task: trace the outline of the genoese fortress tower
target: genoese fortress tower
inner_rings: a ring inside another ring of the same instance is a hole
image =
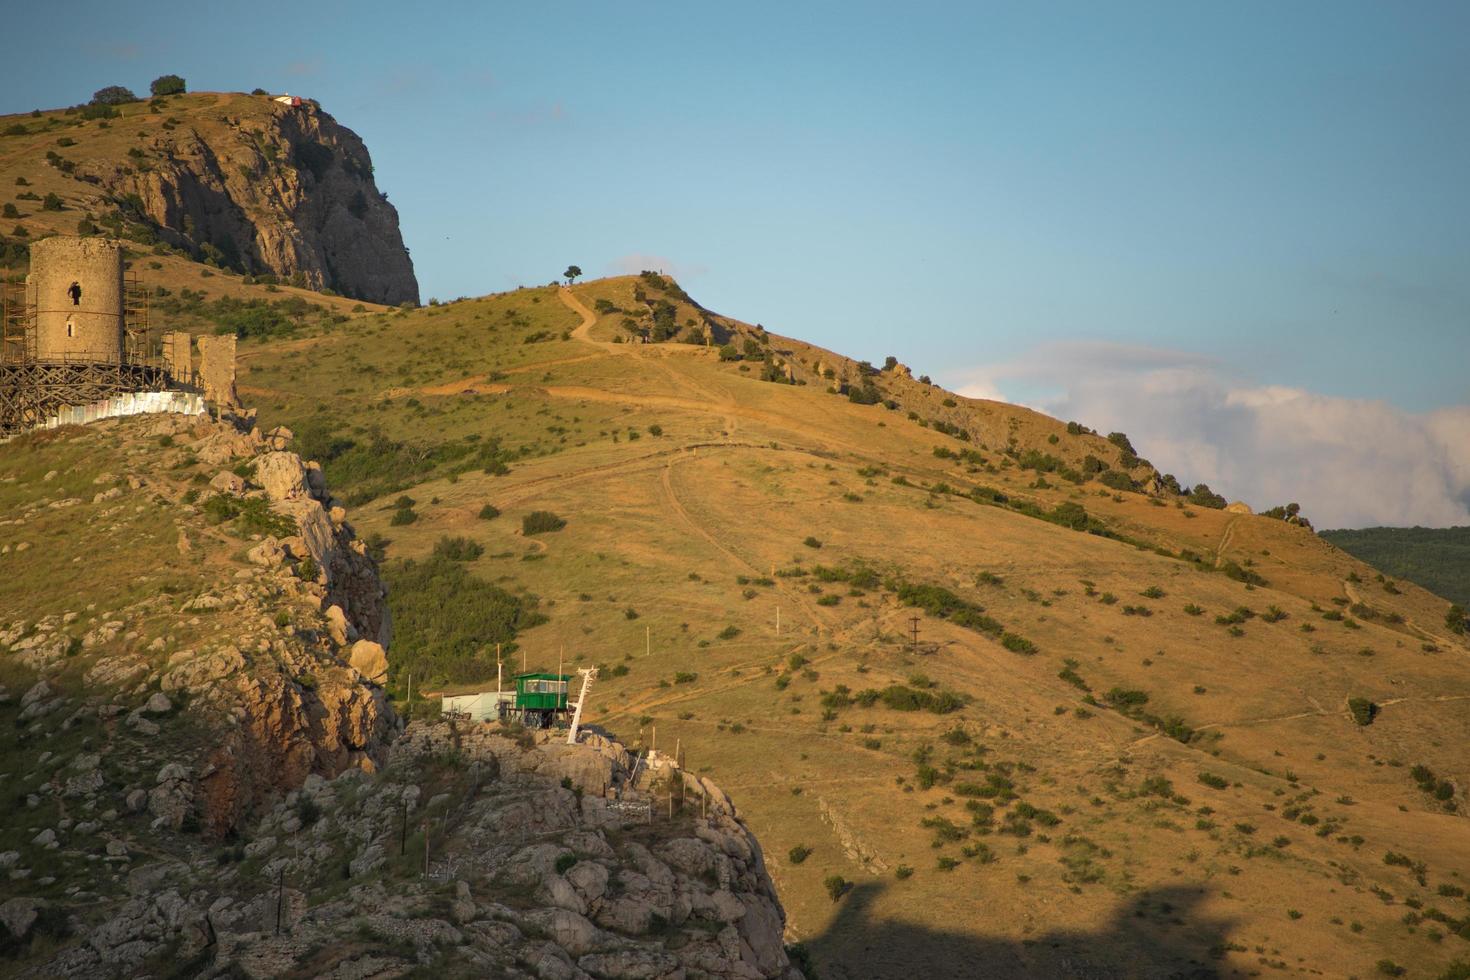
[[[147,411],[203,410],[205,400],[227,409],[235,406],[235,337],[198,337],[201,361],[197,372],[192,359],[193,339],[186,333],[155,333],[150,322],[147,288],[127,275],[123,244],[98,237],[52,236],[31,244],[31,270],[23,283],[7,283],[0,287],[0,438],[7,438],[35,428]]]

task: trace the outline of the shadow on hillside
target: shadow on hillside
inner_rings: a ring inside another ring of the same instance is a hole
[[[803,944],[817,966],[821,980],[862,980],[968,978],[1076,978],[1080,980],[1122,980],[1126,978],[1176,978],[1192,980],[1220,977],[1225,971],[1210,951],[1222,949],[1233,923],[1226,920],[1206,920],[1197,911],[1207,892],[1197,887],[1156,888],[1122,899],[1113,919],[1100,931],[1067,929],[1068,910],[1065,901],[1057,904],[1032,937],[1022,940],[987,938],[872,917],[868,911],[889,885],[880,882],[857,885],[843,899],[831,928]],[[987,911],[984,897],[977,894],[974,909],[975,931],[983,933]],[[922,917],[922,909],[913,909],[909,917]]]

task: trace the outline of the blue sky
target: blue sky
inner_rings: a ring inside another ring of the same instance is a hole
[[[142,91],[157,73],[179,72],[197,89],[269,88],[311,96],[368,142],[382,187],[399,209],[425,297],[471,295],[550,279],[571,261],[593,274],[660,265],[709,307],[867,359],[893,355],[941,382],[1050,408],[1072,404],[1085,363],[1054,367],[1041,352],[1076,344],[1191,365],[1232,392],[1285,388],[1420,417],[1470,403],[1470,125],[1470,3],[1123,4],[663,3],[462,4],[342,3],[130,6],[53,2],[9,15],[16,37],[52,37],[63,22],[72,56],[58,72],[59,40],[14,48],[0,72],[0,110],[84,102],[97,87],[118,82]],[[1091,425],[1147,427],[1160,408],[1099,400]]]

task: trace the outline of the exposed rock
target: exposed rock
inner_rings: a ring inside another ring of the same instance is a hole
[[[278,501],[307,496],[306,471],[299,455],[284,451],[270,451],[256,460],[256,480],[272,500]]]
[[[24,940],[37,920],[41,910],[48,907],[49,903],[43,899],[28,897],[14,897],[0,904],[0,921],[9,932],[12,938],[17,941]]]
[[[1249,515],[1253,513],[1252,509],[1245,502],[1237,501],[1229,504],[1224,508],[1226,512],[1231,513]]]
[[[218,492],[235,495],[243,494],[246,489],[246,483],[244,479],[231,471],[220,471],[210,481],[210,487]]]
[[[179,829],[192,810],[194,794],[193,783],[189,769],[180,763],[170,763],[161,769],[157,777],[157,786],[148,793],[148,809],[163,825],[175,830]]]
[[[83,168],[113,195],[137,194],[142,209],[168,244],[197,252],[207,244],[247,272],[293,277],[313,290],[329,287],[348,296],[390,304],[419,301],[411,260],[399,231],[397,213],[373,183],[371,157],[360,139],[312,102],[289,108],[265,99],[237,96],[225,111],[239,114],[234,123],[200,110],[187,127],[158,133],[145,144],[151,165],[144,170],[96,160]]]
[[[370,681],[381,685],[387,681],[387,663],[386,652],[380,644],[367,640],[359,640],[351,646],[350,665]]]

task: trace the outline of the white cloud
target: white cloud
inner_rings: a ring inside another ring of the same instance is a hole
[[[1001,391],[1034,388],[1055,392],[1032,400],[1032,406],[1062,419],[1074,419],[1101,431],[1127,431],[1138,452],[1185,483],[1207,482],[1216,492],[1259,508],[1297,500],[1318,527],[1470,524],[1470,406],[1456,406],[1422,414],[1409,413],[1381,401],[1335,397],[1284,386],[1261,386],[1230,376],[1208,358],[1171,350],[1089,342],[1047,344],[1013,361],[964,373],[960,393],[989,398]]]

